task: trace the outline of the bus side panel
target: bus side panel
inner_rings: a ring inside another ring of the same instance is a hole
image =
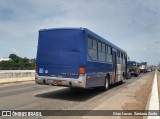
[[[91,61],[87,61],[86,68],[87,66],[86,72],[87,76],[86,77],[86,87],[95,87],[104,86],[105,82],[105,80],[107,73],[111,73],[113,68],[113,64],[109,64],[97,62]]]

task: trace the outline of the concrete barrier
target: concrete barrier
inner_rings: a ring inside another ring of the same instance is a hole
[[[35,75],[35,71],[33,70],[12,70],[14,71],[6,70],[7,71],[3,70],[3,72],[1,69],[0,74],[0,79],[9,78],[14,78],[27,77],[34,77]]]
[[[34,70],[1,70],[0,73],[0,83],[7,83],[16,82],[29,81],[34,80],[35,72]]]

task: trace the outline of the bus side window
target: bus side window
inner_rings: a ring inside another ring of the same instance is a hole
[[[125,54],[121,53],[121,64],[123,64],[123,55]]]
[[[107,62],[112,62],[112,48],[109,46],[107,46],[107,53],[106,58],[107,56]]]
[[[123,64],[127,63],[126,62],[125,56],[126,57],[124,53],[123,58]]]
[[[105,49],[106,47],[105,51],[106,49],[106,55],[108,52],[108,46],[106,44]]]
[[[106,52],[105,45],[106,44],[102,44],[102,52],[105,53]]]
[[[97,60],[97,41],[93,39],[89,38],[88,39],[88,54],[92,60]]]
[[[93,49],[97,50],[97,41],[95,40],[93,40]]]
[[[122,64],[122,57],[123,53],[121,51],[120,53],[120,64]]]
[[[117,51],[117,64],[121,63],[119,61],[119,59],[120,53],[121,52]]]
[[[108,54],[111,54],[111,48],[112,47],[108,46]]]
[[[108,46],[106,44],[106,62],[108,62]]]
[[[98,57],[99,61],[101,61],[105,62],[105,44],[98,42]]]
[[[89,36],[88,39],[88,48],[91,48],[91,50],[93,45],[92,44],[92,40]]]
[[[98,42],[98,52],[101,52],[102,51],[102,47],[100,42]]]

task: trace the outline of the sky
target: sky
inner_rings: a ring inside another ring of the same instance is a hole
[[[45,28],[74,27],[84,27],[89,29],[104,38],[116,45],[127,52],[131,60],[139,62],[147,62],[151,65],[157,65],[160,61],[160,0],[0,0],[0,58],[9,56],[9,54],[14,53],[22,57],[35,58],[36,54],[38,39],[38,31]]]

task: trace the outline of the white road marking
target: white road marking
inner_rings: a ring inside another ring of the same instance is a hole
[[[159,104],[158,91],[157,77],[157,70],[156,70],[153,83],[152,88],[151,95],[150,99],[149,106],[148,110],[159,110]],[[160,117],[158,116],[148,116],[147,119],[160,119]]]

